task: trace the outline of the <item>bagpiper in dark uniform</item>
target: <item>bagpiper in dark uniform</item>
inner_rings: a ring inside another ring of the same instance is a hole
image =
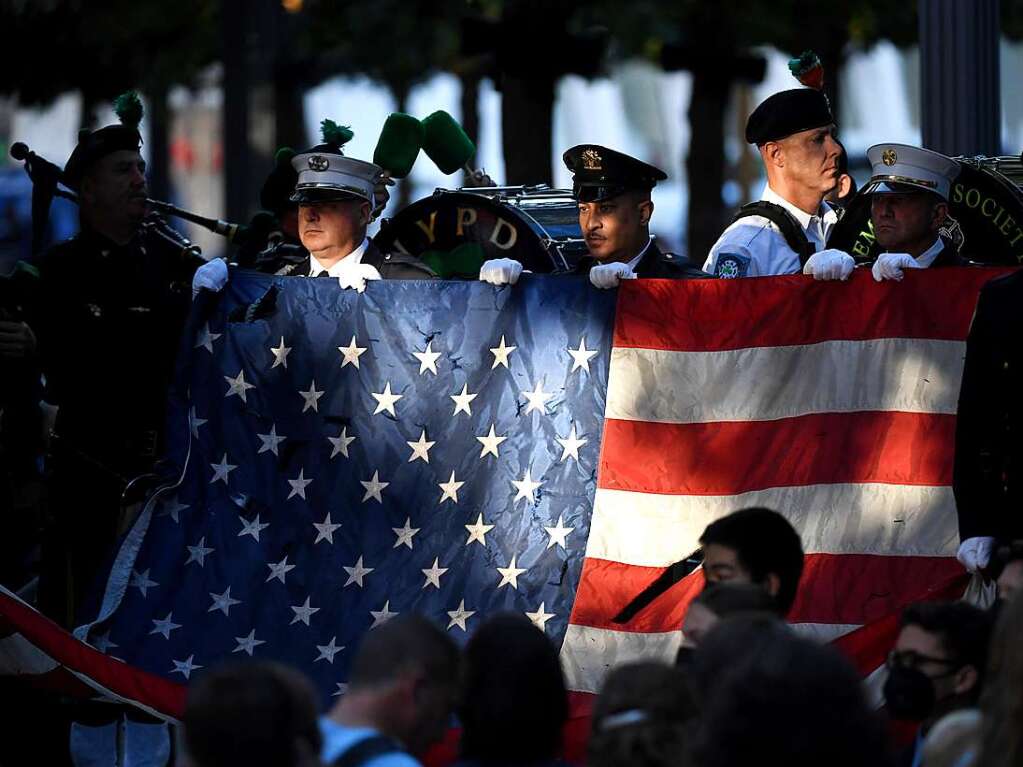
[[[994,545],[1023,539],[1023,343],[1023,269],[993,280],[982,288],[966,347],[966,355],[957,413],[953,486],[957,507],[961,545],[957,556],[967,569],[975,571],[988,565]]]
[[[675,279],[706,278],[711,276],[690,263],[685,256],[662,252],[649,234],[649,224],[654,208],[650,193],[657,182],[668,178],[663,171],[638,159],[598,145],[582,144],[567,150],[563,156],[564,163],[573,174],[573,195],[578,202],[580,228],[587,244],[589,257],[581,259],[574,272],[589,275],[590,282],[597,288],[616,287],[622,279],[647,278]],[[514,284],[522,272],[522,264],[509,258],[485,261],[480,270],[480,280],[496,285]]]
[[[59,407],[51,443],[50,483],[54,528],[47,537],[40,590],[40,607],[57,620],[68,625],[116,537],[122,493],[133,478],[151,471],[163,445],[166,401],[181,334],[190,303],[189,283],[202,257],[158,217],[147,216],[145,164],[140,155],[141,138],[137,128],[142,108],[136,97],[135,119],[118,109],[123,123],[83,133],[64,170],[63,182],[79,194],[81,226],[79,235],[42,253],[40,263],[42,301],[37,333],[46,383],[45,400]]]

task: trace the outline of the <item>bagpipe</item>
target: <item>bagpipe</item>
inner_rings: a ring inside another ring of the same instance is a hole
[[[1019,155],[990,157],[954,157],[961,169],[951,187],[948,217],[941,233],[956,245],[961,256],[981,265],[1016,266],[1023,264],[1023,159]],[[872,262],[879,253],[870,216],[871,196],[860,191],[847,205],[844,214],[832,231],[827,245],[849,252],[858,263]]]

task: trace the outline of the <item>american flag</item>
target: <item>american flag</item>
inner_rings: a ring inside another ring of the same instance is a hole
[[[702,584],[699,570],[623,625],[611,619],[668,565],[690,554],[707,522],[745,505],[767,505],[785,513],[802,535],[808,563],[791,619],[802,631],[847,645],[866,673],[878,665],[899,608],[911,600],[962,593],[963,572],[954,559],[957,536],[951,474],[955,412],[966,336],[979,288],[996,270],[944,270],[911,273],[902,284],[876,284],[862,271],[847,283],[817,283],[801,276],[725,281],[635,281],[615,292],[597,291],[578,278],[532,277],[503,290],[476,283],[374,283],[361,296],[325,280],[283,279],[236,273],[218,303],[195,312],[171,416],[177,477],[147,505],[120,547],[96,619],[75,633],[89,645],[73,658],[75,672],[93,680],[95,664],[109,661],[99,687],[176,717],[184,683],[227,657],[271,657],[297,664],[317,682],[325,703],[343,690],[352,653],[363,631],[394,613],[421,611],[463,641],[490,612],[524,612],[559,645],[571,690],[595,693],[610,666],[642,656],[671,658],[686,605]],[[244,322],[244,309],[274,284],[279,295],[269,316]],[[62,649],[34,628],[21,632],[63,663]],[[0,613],[12,632],[27,623],[0,598]]]

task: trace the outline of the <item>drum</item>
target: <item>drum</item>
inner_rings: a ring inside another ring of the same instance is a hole
[[[552,189],[545,185],[536,186],[469,188],[454,190],[438,190],[431,196],[414,202],[392,218],[384,220],[374,242],[384,252],[399,252],[422,259],[442,278],[478,278],[480,267],[487,259],[509,258],[521,262],[525,269],[538,273],[570,271],[588,251],[578,224],[577,204],[569,191]]]
[[[1019,156],[997,157],[954,158],[960,163],[960,173],[952,184],[949,205],[949,221],[942,233],[958,244],[960,253],[971,261],[984,264],[1018,266],[1023,263],[1023,163]],[[870,219],[870,195],[858,194],[849,204],[842,218],[832,231],[828,245],[848,252],[859,262],[871,262],[877,257],[878,249]]]

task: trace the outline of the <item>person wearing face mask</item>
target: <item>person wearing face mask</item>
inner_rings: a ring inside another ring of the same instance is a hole
[[[668,177],[660,169],[617,151],[594,144],[583,144],[568,149],[563,156],[564,163],[573,174],[573,195],[578,203],[579,224],[589,251],[589,257],[582,260],[576,268],[576,273],[587,274],[592,285],[602,289],[617,287],[621,280],[641,278],[680,279],[710,277],[685,257],[661,251],[649,233],[650,222],[654,209],[651,192],[656,183]],[[522,264],[509,258],[486,261],[481,267],[480,280],[496,285],[515,284],[522,272]]]
[[[983,687],[991,629],[990,614],[963,601],[912,604],[902,614],[900,631],[887,660],[888,677],[884,686],[884,695],[888,714],[894,719],[918,724],[917,736],[901,761],[907,767],[920,767],[922,742],[932,726],[943,716],[953,711],[976,706]]]
[[[838,213],[824,198],[838,186],[840,145],[835,138],[836,125],[827,100],[822,92],[811,88],[797,88],[774,94],[759,105],[748,118],[745,131],[746,141],[758,148],[767,175],[767,184],[760,200],[743,206],[712,248],[703,269],[720,278],[731,278],[804,273],[818,280],[847,280],[856,265],[850,254],[826,246],[832,227],[838,222]]]

